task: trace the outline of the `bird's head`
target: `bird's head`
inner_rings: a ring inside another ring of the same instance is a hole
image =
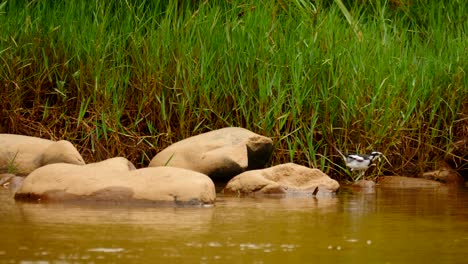
[[[372,151],[370,154],[371,157],[372,155],[372,160],[375,160],[376,159],[380,161],[380,157],[383,156],[383,153],[376,151]]]

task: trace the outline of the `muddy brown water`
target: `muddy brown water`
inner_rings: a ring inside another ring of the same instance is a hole
[[[0,263],[468,263],[468,191],[464,189],[391,189],[377,188],[373,193],[344,187],[335,197],[225,197],[220,195],[215,206],[210,208],[154,208],[111,205],[84,205],[34,204],[14,201],[9,190],[0,189]]]

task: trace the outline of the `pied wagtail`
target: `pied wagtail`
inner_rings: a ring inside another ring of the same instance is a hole
[[[381,152],[373,151],[369,154],[344,154],[335,147],[337,151],[343,158],[347,167],[348,167],[353,171],[362,171],[363,174],[370,166],[376,165],[372,163],[377,159],[384,155]]]

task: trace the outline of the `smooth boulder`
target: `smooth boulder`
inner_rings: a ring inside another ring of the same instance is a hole
[[[55,141],[34,137],[11,134],[0,134],[0,173],[11,173],[24,176],[27,175],[36,169],[45,165],[56,163],[66,163],[80,165],[84,165],[85,163],[82,157],[75,147],[70,142],[65,140]]]
[[[248,171],[240,174],[229,181],[224,189],[224,193],[255,194],[326,194],[335,193],[340,187],[338,182],[332,179],[327,175],[318,169],[314,169],[292,163],[287,163],[264,169]]]
[[[149,165],[150,167],[159,166],[169,166],[183,168],[199,172],[207,175],[214,179],[229,179],[238,174],[246,170],[262,168],[269,159],[271,155],[273,143],[270,138],[262,136],[243,128],[235,127],[229,127],[227,128],[219,129],[182,140],[171,145],[160,152],[152,159]]]
[[[114,158],[102,162],[80,166],[69,164],[52,164],[37,169],[27,176],[19,190],[15,193],[15,198],[21,200],[67,202],[97,202],[126,203],[136,203],[156,205],[198,205],[213,204],[216,196],[214,185],[210,178],[203,174],[188,170],[170,167],[160,167],[135,169],[128,160],[121,158]]]

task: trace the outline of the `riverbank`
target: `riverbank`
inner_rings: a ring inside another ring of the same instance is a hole
[[[348,5],[349,15],[338,4],[317,2],[306,6],[290,2],[242,2],[156,3],[143,1],[115,3],[72,3],[9,1],[0,5],[0,56],[5,66],[0,70],[1,98],[0,133],[15,133],[53,139],[67,139],[77,146],[87,163],[123,155],[137,165],[147,165],[153,156],[169,145],[190,136],[228,126],[239,126],[272,138],[275,143],[271,165],[290,161],[320,169],[339,180],[350,178],[339,165],[340,157],[334,150],[332,144],[346,151],[367,152],[377,150],[385,154],[390,163],[384,163],[371,175],[382,174],[412,175],[437,169],[442,161],[459,170],[466,169],[466,143],[468,136],[467,40],[465,36],[468,25],[465,6],[459,0],[446,3],[398,2]]]

